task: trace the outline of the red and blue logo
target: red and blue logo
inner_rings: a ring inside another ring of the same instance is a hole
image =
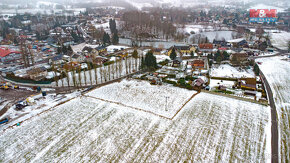
[[[254,9],[250,9],[250,17],[249,21],[252,22],[276,22],[277,20],[277,10],[275,9],[256,9],[258,10]]]

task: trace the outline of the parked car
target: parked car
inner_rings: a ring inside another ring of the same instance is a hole
[[[19,101],[16,105],[16,110],[21,110],[27,106],[28,106],[27,102],[25,101]]]

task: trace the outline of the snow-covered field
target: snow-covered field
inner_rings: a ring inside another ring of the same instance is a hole
[[[290,32],[284,32],[284,31],[280,33],[271,33],[270,37],[271,35],[271,38],[270,39],[273,46],[279,48],[283,50],[287,50],[288,48],[288,44],[290,40]]]
[[[241,101],[230,99],[208,94],[201,93],[188,103],[178,115],[172,120],[166,119],[119,105],[102,101],[92,98],[82,96],[57,107],[52,110],[23,123],[19,126],[7,130],[0,135],[0,162],[88,162],[92,161],[105,162],[158,162],[162,160],[166,162],[191,160],[194,162],[247,162],[250,160],[254,162],[270,162],[270,137],[269,108],[259,105]]]
[[[272,90],[278,114],[278,122],[280,141],[280,152],[281,162],[289,162],[290,158],[289,153],[290,155],[290,149],[289,151],[290,143],[290,107],[290,78],[289,74],[290,70],[290,62],[282,59],[287,57],[273,57],[269,58],[262,58],[257,60],[263,64],[259,65],[259,66],[261,70],[264,74],[268,81]]]
[[[255,75],[252,69],[246,69],[248,70],[243,69],[239,70],[238,68],[232,67],[231,65],[225,64],[223,64],[217,67],[213,67],[210,72],[210,75],[214,77],[223,77],[236,78],[247,77],[251,77],[249,78],[255,77]]]
[[[174,116],[174,115],[180,108],[184,104],[189,100],[192,95],[196,94],[196,91],[190,91],[186,89],[181,89],[167,85],[157,86],[151,85],[148,81],[128,80],[124,80],[119,83],[116,83],[105,86],[88,93],[87,95],[98,98],[115,102],[124,104],[128,106],[135,107],[147,111],[153,112],[159,115],[164,116],[170,118]]]

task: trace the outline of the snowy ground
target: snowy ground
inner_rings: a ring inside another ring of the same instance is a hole
[[[290,113],[290,78],[289,74],[290,70],[290,62],[285,60],[282,60],[284,58],[285,59],[285,57],[273,57],[269,58],[263,58],[256,60],[263,63],[259,66],[261,70],[264,74],[268,81],[272,90],[278,114],[278,121],[280,141],[280,152],[281,162],[286,162],[290,160],[290,155],[289,157],[290,151],[289,149],[290,145],[290,117],[289,119]]]
[[[157,63],[164,61],[167,59],[167,60],[171,60],[169,56],[167,55],[154,55],[156,58]]]
[[[20,126],[7,130],[0,135],[0,162],[44,162],[48,161],[53,162],[88,162],[92,160],[100,162],[158,162],[162,160],[166,162],[191,160],[194,162],[247,162],[250,160],[254,162],[270,162],[270,135],[269,108],[259,105],[226,98],[221,98],[218,96],[201,93],[188,103],[178,115],[172,120],[165,119],[151,114],[138,111],[133,109],[87,97],[80,97],[57,107],[52,110],[23,123]]]
[[[169,118],[173,117],[183,104],[185,104],[187,100],[189,100],[192,95],[196,94],[196,91],[190,91],[186,89],[181,89],[167,85],[157,86],[151,85],[148,81],[128,80],[124,80],[119,83],[116,83],[105,86],[95,90],[87,94],[87,95],[103,99],[124,104],[130,106],[138,108],[143,110],[150,111],[155,113]]]
[[[214,77],[221,77],[236,78],[247,77],[254,78],[255,76],[255,75],[252,69],[247,69],[249,70],[242,69],[240,70],[237,68],[227,64],[223,64],[216,67],[211,68],[210,75]]]
[[[22,121],[30,118],[37,115],[38,114],[47,110],[54,106],[55,106],[60,103],[66,101],[79,95],[81,93],[77,92],[72,92],[74,93],[64,95],[60,95],[50,94],[45,97],[41,97],[43,96],[40,94],[33,96],[30,98],[34,100],[34,102],[30,104],[28,104],[30,105],[19,111],[15,110],[15,105],[12,105],[12,107],[8,109],[8,110],[5,114],[0,117],[0,119],[7,117],[9,118],[9,123],[3,124],[0,126],[0,130],[2,130],[10,126]],[[1,109],[1,105],[0,107]]]
[[[111,45],[107,47],[106,47],[108,52],[110,53],[114,53],[116,49],[117,50],[120,51],[120,50],[124,49],[122,50],[130,48],[127,46],[114,45]]]
[[[281,33],[271,33],[270,37],[271,35],[271,38],[270,39],[273,46],[279,48],[283,50],[287,50],[288,48],[288,44],[290,40],[290,32],[286,32],[282,31]]]
[[[221,85],[224,86],[229,87],[227,88],[231,88],[235,83],[235,81],[220,80],[211,79],[210,82],[210,86],[209,84],[210,88],[212,88],[217,87]]]

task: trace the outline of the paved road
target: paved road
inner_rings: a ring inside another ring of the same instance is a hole
[[[264,58],[278,56],[282,55],[288,52],[287,50],[283,50],[277,49],[278,53],[274,54],[274,55],[260,56],[250,56],[249,59],[253,59]]]
[[[273,94],[270,86],[267,80],[262,72],[260,70],[260,74],[262,81],[263,82],[267,93],[268,99],[269,103],[270,101],[271,113],[271,151],[272,155],[271,160],[272,163],[278,163],[279,161],[279,152],[278,154],[279,149],[279,145],[278,140],[279,142],[279,136],[277,124],[277,112],[275,104],[273,97]]]

